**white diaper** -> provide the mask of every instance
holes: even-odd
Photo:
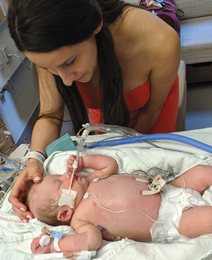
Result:
[[[199,206],[211,205],[205,201],[202,197],[199,192],[192,190],[188,188],[178,188],[171,185],[166,184],[162,189],[163,192],[161,194],[162,199],[159,211],[158,221],[153,224],[150,231],[152,238],[152,242],[159,243],[163,243],[184,242],[190,239],[178,233],[179,222],[183,211],[187,209],[192,208]]]

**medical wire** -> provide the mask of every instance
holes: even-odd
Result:
[[[198,162],[194,165],[188,168],[182,172],[178,174],[174,177],[173,178],[173,179],[168,180],[171,181],[175,179],[186,172],[187,171],[199,165],[201,165],[201,164],[206,162],[212,160],[212,157],[211,157],[209,158],[208,158],[204,160],[203,160],[200,162]]]
[[[186,184],[185,179],[183,176],[183,175],[178,176],[183,178],[183,182],[184,186],[182,187],[183,189],[180,193],[175,196],[174,196],[170,198],[169,199],[169,200],[175,198],[179,196],[183,193],[186,188]]]
[[[5,196],[6,192],[2,190],[1,190],[0,193],[3,193]]]
[[[116,214],[123,213],[129,211],[138,211],[143,214],[148,218],[154,222],[163,223],[163,224],[168,222],[159,221],[152,218],[144,212],[142,210],[136,209],[126,209],[118,211],[116,211],[108,209],[101,205],[101,204],[97,196],[96,195],[96,194],[90,192],[87,194],[92,195],[96,198],[96,199],[100,207],[105,210]]]

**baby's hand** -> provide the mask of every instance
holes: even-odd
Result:
[[[55,250],[51,251],[51,248],[53,248],[53,244],[52,246],[53,240],[47,245],[43,247],[40,246],[39,241],[41,237],[41,236],[38,237],[33,239],[32,243],[31,244],[31,250],[33,254],[49,253],[53,252]]]
[[[67,170],[66,168],[67,172],[69,170],[73,171],[73,165],[76,158],[76,157],[75,155],[71,155],[68,160],[67,163]],[[79,157],[78,160],[78,166],[76,170],[74,171],[78,172],[82,170],[83,166],[83,157]]]

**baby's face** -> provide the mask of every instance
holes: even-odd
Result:
[[[66,172],[62,175],[48,175],[44,177],[41,183],[37,184],[35,184],[29,194],[29,206],[31,211],[34,215],[34,217],[37,217],[36,211],[36,207],[38,207],[41,205],[42,201],[45,201],[50,198],[58,202],[61,197],[63,188],[64,189],[69,189],[70,182],[71,178],[71,174],[70,174]],[[81,200],[88,187],[88,183],[86,179],[75,175],[73,179],[72,187],[71,189],[75,191],[77,191],[76,204],[77,205]]]

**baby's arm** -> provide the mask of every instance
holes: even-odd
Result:
[[[117,172],[118,165],[115,159],[109,156],[101,155],[89,155],[87,156],[79,157],[78,166],[77,171],[79,171],[83,168],[88,168],[95,169],[95,171],[86,178],[91,178],[91,179],[95,177],[99,177],[107,175],[107,176]],[[69,158],[68,163],[68,168],[72,169],[72,165],[76,157],[76,156],[71,155]]]
[[[85,224],[80,227],[80,228],[76,229],[76,234],[64,236],[61,240],[59,240],[58,244],[61,251],[62,252],[83,251],[81,250],[96,251],[100,246],[102,241],[102,237],[101,233],[98,228],[93,225],[89,224]],[[32,241],[31,248],[32,253],[34,254],[55,252],[54,244],[54,240],[52,239],[51,238],[51,243],[46,246],[42,247],[39,244],[40,237],[37,237]]]
[[[75,251],[87,250],[90,251],[96,251],[100,247],[102,240],[102,235],[98,228],[93,225],[89,223],[84,225],[79,228],[78,228],[74,230],[78,233],[77,234],[65,236],[59,241],[59,246],[62,252]]]
[[[202,165],[198,165],[185,172],[185,173],[177,178],[171,182],[172,185],[178,187],[186,187],[200,192],[200,193],[204,191],[208,186],[212,186],[212,166]]]

